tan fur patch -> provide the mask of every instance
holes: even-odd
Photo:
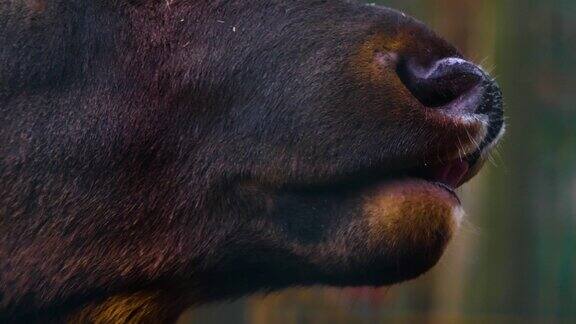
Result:
[[[37,13],[41,13],[45,11],[47,6],[47,5],[45,0],[26,0],[25,2],[27,6],[32,12]]]
[[[382,68],[385,67],[394,70],[397,62],[392,55],[392,57],[387,53],[397,53],[403,48],[406,41],[405,37],[400,37],[394,38],[388,37],[383,34],[378,34],[365,41],[359,48],[357,53],[353,58],[350,65],[352,68],[355,75],[361,79],[368,80],[373,83],[382,83],[389,74],[387,73],[382,73]],[[388,64],[375,64],[375,57],[378,53],[382,53],[382,63],[386,60]]]
[[[389,250],[400,252],[406,250],[434,248],[439,240],[448,242],[458,223],[456,212],[460,206],[456,199],[442,189],[424,181],[408,180],[383,187],[377,193],[365,203],[365,211],[369,218],[369,241],[373,248],[382,247],[383,243]]]
[[[163,316],[165,310],[161,302],[160,294],[153,292],[140,292],[129,295],[120,295],[109,298],[98,304],[92,304],[84,308],[78,313],[68,319],[68,323],[91,323],[98,324],[121,323],[162,323],[164,318]]]

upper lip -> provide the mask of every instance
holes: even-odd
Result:
[[[440,183],[451,189],[456,189],[465,183],[472,176],[471,172],[473,172],[472,164],[466,159],[455,159],[453,160],[432,165],[426,165],[418,167],[408,173],[432,182]]]
[[[294,191],[304,190],[307,192],[353,192],[361,188],[365,188],[383,182],[413,178],[421,179],[437,185],[450,193],[459,201],[459,199],[455,192],[455,190],[466,182],[478,172],[483,164],[483,159],[475,158],[476,154],[472,154],[466,157],[430,164],[418,164],[405,168],[398,168],[390,169],[374,166],[333,177],[329,180],[317,182],[313,184],[309,183],[300,183],[284,184],[283,190]]]

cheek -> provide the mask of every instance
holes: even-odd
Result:
[[[377,251],[387,251],[387,254],[399,256],[421,254],[423,258],[430,258],[431,262],[441,254],[458,226],[463,213],[459,201],[445,190],[427,182],[418,180],[409,180],[400,182],[387,184],[378,189],[375,194],[365,201],[363,208],[369,224],[368,237],[368,243],[371,249]]]

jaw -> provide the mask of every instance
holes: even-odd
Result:
[[[300,262],[304,261],[308,268],[297,280],[301,282],[339,286],[377,286],[386,285],[414,278],[431,268],[439,259],[460,221],[462,210],[458,199],[453,193],[441,186],[422,179],[409,178],[386,181],[358,188],[343,188],[332,191],[294,191],[282,194],[278,200],[272,219],[277,221],[271,226],[276,229],[276,235],[282,235],[278,242],[291,242],[287,248]]]
[[[436,157],[436,165],[416,160],[411,163],[405,163],[405,169],[391,168],[384,162],[378,167],[371,166],[349,173],[340,173],[333,176],[323,177],[309,181],[300,180],[287,184],[251,182],[249,192],[245,192],[243,196],[251,201],[250,205],[261,205],[260,211],[251,226],[251,232],[275,252],[265,251],[252,260],[250,266],[258,269],[260,286],[273,290],[295,285],[370,286],[389,285],[414,278],[424,273],[436,264],[459,225],[464,213],[459,200],[453,190],[475,176],[482,166],[485,156],[498,137],[486,134],[488,126],[474,118],[473,122],[460,125],[466,134],[476,134],[478,138],[467,143],[453,143],[447,147],[458,148],[442,158]],[[256,256],[259,247],[254,246]]]

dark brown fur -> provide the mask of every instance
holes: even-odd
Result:
[[[424,65],[444,57],[460,57],[460,53],[420,23],[393,10],[345,1],[296,0],[119,1],[121,0],[0,1],[0,321],[62,321],[66,319],[91,321],[95,309],[102,313],[111,300],[126,304],[134,293],[155,305],[154,321],[173,321],[184,308],[193,304],[297,285],[382,285],[413,278],[435,264],[449,236],[433,236],[429,252],[420,253],[407,246],[397,250],[382,251],[371,249],[365,235],[368,224],[362,217],[361,207],[374,177],[385,178],[395,170],[457,152],[455,137],[467,138],[464,129],[433,121],[397,76],[393,66],[374,65],[373,54],[393,52]],[[492,116],[493,130],[482,145],[489,144],[501,126],[501,111]]]

